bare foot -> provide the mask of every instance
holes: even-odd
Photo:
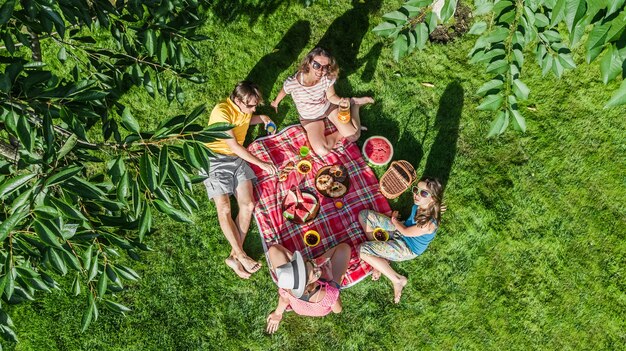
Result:
[[[374,99],[370,97],[359,97],[357,98],[353,98],[354,104],[357,105],[361,105],[370,104],[374,103]]]
[[[239,261],[237,261],[234,257],[230,256],[225,261],[225,262],[240,278],[247,279],[249,278],[251,274],[245,271],[245,270]]]
[[[378,281],[380,279],[381,273],[381,272],[375,269],[372,272],[372,281]]]
[[[394,303],[399,303],[402,293],[403,288],[406,286],[407,282],[407,278],[403,276],[399,276],[401,277],[399,281],[398,282],[393,284],[394,294]]]
[[[237,258],[238,261],[248,273],[254,273],[260,269],[261,267],[260,263],[253,260],[249,257],[246,255]]]

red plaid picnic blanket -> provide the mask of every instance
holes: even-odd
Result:
[[[363,158],[356,144],[348,142],[344,139],[334,151],[322,158],[310,152],[307,158],[312,164],[312,170],[305,176],[293,170],[286,181],[280,183],[276,175],[269,175],[254,165],[250,165],[257,175],[257,181],[254,187],[256,203],[254,214],[262,240],[265,252],[271,246],[279,243],[292,251],[299,250],[307,258],[317,257],[330,248],[342,242],[348,243],[352,248],[352,257],[342,287],[348,287],[356,283],[369,274],[371,267],[359,259],[357,248],[366,238],[358,220],[358,213],[365,209],[372,209],[381,213],[389,214],[391,210],[387,200],[380,194],[378,180]],[[290,160],[296,164],[300,159],[299,148],[307,143],[305,131],[299,124],[286,128],[275,135],[258,139],[248,146],[248,150],[259,159],[272,162],[281,170]],[[285,219],[282,214],[282,200],[292,185],[297,185],[302,190],[306,190],[317,196],[320,202],[320,210],[315,219],[305,224],[297,224]],[[320,167],[333,164],[343,164],[348,170],[350,184],[349,190],[343,198],[337,199],[326,198],[318,193],[315,187],[314,179]],[[321,242],[315,247],[308,247],[303,240],[303,234],[310,229],[316,230],[320,234]],[[333,125],[327,122],[326,134],[335,131]],[[339,209],[334,205],[336,200],[343,201],[343,207]]]

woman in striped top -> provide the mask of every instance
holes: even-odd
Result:
[[[300,117],[300,121],[307,133],[309,142],[315,153],[321,156],[328,154],[342,137],[354,142],[360,137],[362,127],[360,121],[359,110],[362,105],[375,102],[371,97],[351,98],[342,98],[337,95],[333,87],[338,75],[339,69],[335,59],[329,52],[322,48],[316,47],[306,55],[296,73],[286,79],[281,90],[271,105],[277,112],[279,104],[288,93],[292,96]],[[341,123],[337,116],[339,104],[350,101],[351,120],[347,123]],[[337,127],[338,131],[327,136],[324,135],[325,125],[324,118],[328,118]]]

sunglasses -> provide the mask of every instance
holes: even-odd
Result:
[[[251,109],[252,109],[258,106],[258,102],[257,104],[248,104],[242,100],[239,100],[246,108]]]
[[[325,71],[329,71],[330,69],[330,64],[326,65],[322,65],[318,62],[314,60],[313,60],[311,65],[314,70],[319,70],[321,69]]]
[[[420,187],[414,186],[413,186],[412,188],[412,192],[415,196],[419,196],[423,198],[427,198],[431,196],[430,192],[426,190],[418,188]]]

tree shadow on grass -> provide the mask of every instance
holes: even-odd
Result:
[[[449,84],[441,97],[434,126],[438,132],[427,159],[423,175],[439,178],[445,191],[457,151],[457,142],[459,134],[459,125],[464,102],[464,90],[458,81]]]
[[[301,20],[291,26],[280,41],[271,52],[261,58],[247,75],[246,79],[255,83],[259,86],[266,101],[265,105],[257,109],[257,113],[266,114],[274,114],[273,110],[269,104],[274,87],[279,76],[296,61],[310,40],[311,30],[310,22]],[[287,113],[286,108],[281,108],[281,113],[284,117]],[[278,124],[282,123],[283,117],[279,120],[274,120]]]
[[[355,96],[346,78],[350,76],[365,64],[366,68],[362,75],[362,79],[367,82],[371,80],[373,76],[379,55],[382,49],[382,44],[377,44],[361,59],[358,58],[362,41],[369,28],[369,20],[370,14],[377,12],[381,7],[382,0],[370,0],[364,1],[352,0],[352,8],[333,21],[317,45],[329,50],[331,54],[335,57],[340,68],[340,75],[341,79],[336,84],[339,90],[346,96]]]
[[[266,17],[274,13],[278,8],[278,7],[287,2],[280,0],[209,0],[209,4],[208,7],[218,19],[225,23],[228,23],[240,20],[245,17],[249,20],[249,25],[253,25],[262,17]]]

